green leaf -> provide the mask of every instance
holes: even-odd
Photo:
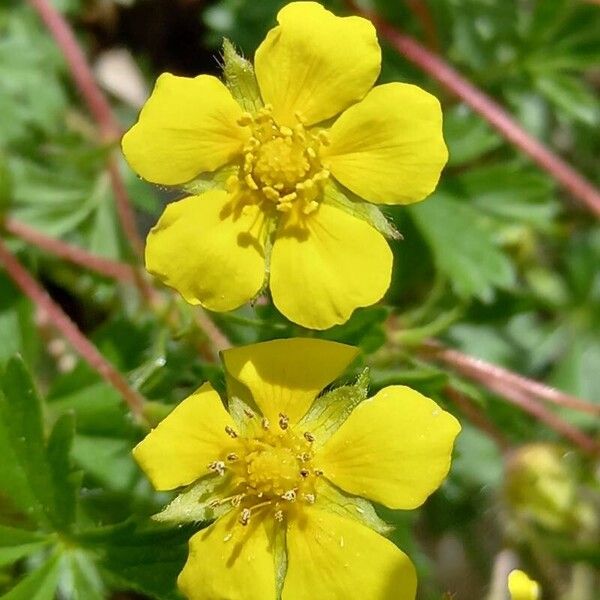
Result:
[[[11,564],[22,558],[40,550],[49,542],[42,534],[37,532],[24,530],[6,526],[0,524],[0,566]]]
[[[60,573],[60,560],[59,556],[54,556],[47,561],[43,566],[25,576],[15,587],[2,597],[2,600],[54,600]]]
[[[63,553],[63,566],[60,583],[61,591],[61,596],[70,600],[103,600],[107,597],[105,586],[100,573],[92,557],[87,553],[78,549],[71,549]]]
[[[514,273],[512,265],[505,255],[494,246],[489,233],[483,226],[479,219],[479,215],[469,206],[442,192],[437,192],[425,202],[408,209],[416,225],[431,247],[436,266],[448,279],[455,293],[462,298],[476,297],[487,302],[491,301],[494,295],[494,287],[509,288],[514,283]]]
[[[167,528],[158,525],[135,530],[133,526],[126,529],[119,529],[104,541],[100,565],[114,583],[123,588],[139,592],[160,600],[182,600],[176,588],[176,579],[182,569],[188,553],[188,540],[193,530],[189,527]]]
[[[600,121],[600,106],[596,95],[579,79],[570,75],[558,73],[549,73],[537,78],[534,83],[540,91],[566,115],[587,125],[596,126]]]

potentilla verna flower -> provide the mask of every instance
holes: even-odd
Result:
[[[320,340],[299,338],[266,342],[223,352],[229,398],[227,411],[217,393],[207,383],[186,399],[134,449],[134,456],[159,491],[188,486],[156,519],[168,521],[215,522],[191,537],[189,557],[177,583],[190,600],[310,600],[317,599],[413,600],[416,590],[416,576],[409,558],[383,535],[389,530],[365,498],[395,509],[417,508],[441,484],[449,469],[453,444],[460,428],[456,419],[420,393],[403,386],[387,387],[368,400],[366,374],[361,375],[356,383],[318,394],[343,372],[358,352],[354,347]]]
[[[539,600],[540,596],[540,591],[539,584],[535,581],[529,578],[527,574],[520,570],[516,569],[511,571],[508,577],[508,587],[511,599],[512,600]]]
[[[225,84],[213,76],[179,77],[168,73],[161,75],[137,122],[123,138],[123,151],[130,165],[143,178],[153,183],[181,187],[192,195],[169,205],[147,239],[146,268],[190,302],[218,312],[237,308],[269,287],[275,306],[289,319],[308,328],[324,329],[346,321],[357,307],[370,305],[381,299],[390,284],[392,254],[383,234],[396,234],[374,204],[409,204],[426,198],[435,188],[448,155],[442,136],[442,117],[438,100],[413,84],[390,83],[373,87],[380,71],[381,54],[373,24],[359,17],[338,18],[315,2],[293,2],[278,12],[278,26],[271,30],[256,52],[254,68],[225,44],[224,57]]]

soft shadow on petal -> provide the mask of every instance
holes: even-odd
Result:
[[[287,532],[288,568],[284,583],[282,600],[347,599],[374,600],[414,600],[417,582],[414,568],[409,558],[390,541],[360,523],[315,507],[305,509],[304,514],[289,523]]]
[[[371,202],[385,204],[408,204],[422,200],[435,189],[448,156],[442,133],[442,115],[439,102],[435,97],[416,86],[400,83],[391,83],[375,87],[360,103],[351,107],[339,117],[330,130],[331,145],[326,150],[326,160],[330,161],[332,174],[345,186],[361,197]]]
[[[237,510],[217,520],[213,525],[195,535],[190,539],[188,560],[178,579],[178,586],[189,600],[213,600],[217,599],[238,600],[275,600],[275,575],[273,551],[273,536],[262,519],[253,519],[247,527],[243,527],[236,523],[238,516]]]
[[[295,339],[276,340],[227,350],[222,353],[224,363],[228,373],[248,388],[252,394],[254,400],[265,416],[275,422],[280,412],[289,417],[292,424],[302,418],[320,391],[335,379],[339,377],[359,352],[356,348],[339,343],[316,339],[294,338]]]
[[[248,206],[245,211],[237,210],[234,203],[223,190],[214,190],[170,204],[148,236],[146,250],[146,269],[167,285],[176,289],[190,304],[199,304],[213,311],[229,311],[242,305],[258,293],[264,282],[264,250],[261,232],[265,217],[258,206]]]
[[[373,500],[395,509],[412,509],[418,507],[441,483],[448,473],[454,441],[460,430],[460,425],[454,417],[440,408],[435,402],[408,387],[400,386],[390,386],[382,390],[372,398],[361,403],[315,457],[327,478],[347,492]]]
[[[305,327],[322,330],[347,321],[355,308],[372,305],[382,298],[390,283],[393,256],[385,238],[368,223],[328,204],[321,204],[318,211],[306,218],[306,230],[287,227],[285,223],[280,225],[272,250],[270,286],[274,304],[288,319]]]
[[[141,111],[138,121],[124,136],[122,142],[123,153],[133,170],[150,182],[168,185],[183,184],[203,172],[213,171],[222,166],[239,153],[249,134],[247,129],[239,126],[236,121],[242,115],[242,110],[223,83],[213,76],[203,75],[194,78],[180,77],[165,73],[158,78],[153,92]]]
[[[279,26],[271,30],[256,52],[255,61],[256,73],[263,100],[273,106],[275,119],[281,124],[291,126],[297,122],[294,115],[298,111],[308,124],[314,124],[334,116],[365,95],[377,79],[380,70],[381,54],[374,27],[368,20],[358,17],[337,17],[315,2],[293,2],[282,8],[278,15]]]
[[[207,383],[183,401],[154,429],[134,448],[133,455],[152,483],[157,490],[167,490],[186,485],[209,473],[207,466],[210,462],[226,455],[234,442],[225,432],[225,426],[233,426],[233,422],[216,391]]]

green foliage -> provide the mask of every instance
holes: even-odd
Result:
[[[567,193],[472,110],[384,44],[381,81],[404,81],[420,85],[440,97],[450,158],[436,193],[418,206],[379,209],[338,199],[387,235],[396,258],[391,289],[380,305],[357,310],[348,322],[324,332],[309,332],[287,321],[268,300],[225,314],[209,315],[235,345],[298,335],[312,335],[359,346],[363,356],[343,381],[355,381],[368,366],[371,380],[323,395],[314,410],[335,398],[334,414],[322,413],[325,428],[346,414],[348,408],[388,384],[411,385],[460,416],[463,427],[449,479],[423,508],[410,514],[377,507],[378,515],[396,528],[390,538],[414,560],[420,574],[420,600],[439,600],[443,592],[464,584],[463,598],[482,598],[489,587],[494,558],[505,542],[521,550],[521,559],[543,583],[549,600],[555,600],[554,571],[577,580],[577,569],[598,567],[600,556],[592,528],[554,534],[515,521],[503,498],[505,458],[496,444],[446,393],[448,385],[463,392],[512,445],[558,441],[558,435],[495,395],[467,382],[423,352],[422,342],[433,336],[458,349],[549,383],[600,405],[600,232],[596,223]],[[151,520],[174,496],[153,491],[130,454],[145,432],[132,420],[119,394],[81,361],[2,270],[0,284],[0,595],[7,600],[99,600],[130,591],[160,600],[178,599],[175,581],[187,554],[187,542],[204,518],[201,489],[190,489],[184,499],[192,522],[180,528],[168,522],[168,508],[159,524]],[[592,2],[561,0],[404,2],[373,0],[365,4],[437,52],[514,115],[524,127],[598,185],[600,148],[597,64],[600,60],[600,9]],[[0,220],[10,217],[97,255],[124,261],[132,259],[118,221],[106,160],[117,148],[98,139],[96,128],[70,78],[65,61],[27,2],[8,0],[0,4]],[[174,298],[150,309],[130,283],[119,283],[61,260],[18,239],[6,236],[9,246],[103,353],[148,400],[145,414],[154,425],[204,380],[223,390],[226,383],[189,306]],[[189,75],[215,69],[224,51],[231,86],[248,85],[248,64],[222,47],[223,35],[249,60],[285,1],[220,0],[210,3],[169,3],[175,22],[155,15],[158,4],[132,0],[54,0],[53,5],[67,14],[92,62],[110,45],[129,49],[150,86],[162,69]],[[121,162],[121,171],[143,229],[150,229],[171,193],[145,184]],[[598,502],[597,464],[570,451],[569,474],[580,497]],[[557,414],[597,439],[600,429],[597,417],[559,407]],[[131,125],[139,110],[114,95],[109,98],[124,127]],[[203,56],[189,57],[202,28],[205,39]],[[152,47],[143,45],[144,30],[152,31]],[[341,14],[346,3],[323,2]],[[192,183],[195,193],[208,185],[200,178]],[[192,24],[194,40],[186,38],[185,20]]]

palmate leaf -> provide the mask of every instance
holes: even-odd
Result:
[[[426,201],[409,209],[412,218],[431,248],[436,266],[448,279],[455,293],[462,298],[475,297],[483,301],[492,301],[495,287],[508,288],[513,284],[514,278],[513,266],[506,256],[494,245],[489,233],[480,223],[480,215],[468,205],[443,192],[437,192]]]
[[[14,588],[2,597],[3,600],[52,600],[55,598],[56,590],[60,574],[60,556],[54,556],[41,567],[25,576]]]
[[[48,539],[42,534],[38,532],[19,529],[2,525],[0,525],[0,566],[11,564],[22,558],[40,550],[48,543]]]

